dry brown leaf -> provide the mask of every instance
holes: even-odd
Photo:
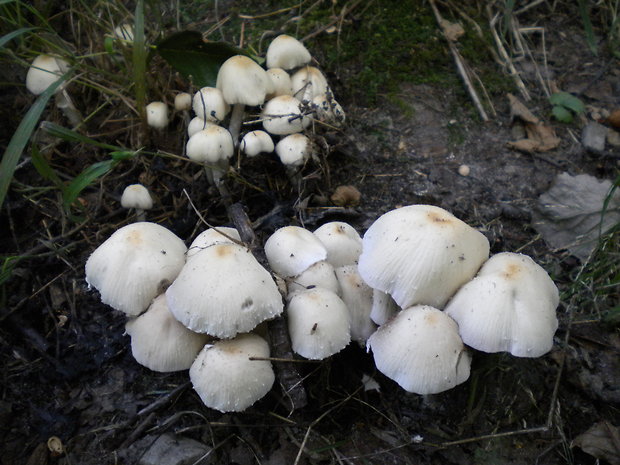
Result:
[[[459,38],[464,35],[465,31],[462,26],[458,23],[453,23],[444,19],[440,19],[440,25],[442,29],[444,35],[449,41],[454,42],[458,41]]]
[[[338,206],[352,207],[357,206],[360,202],[361,194],[357,188],[353,186],[349,185],[342,185],[337,187],[331,197],[333,203]]]
[[[615,109],[617,110],[612,111],[610,115],[607,117],[606,122],[612,126],[618,129],[620,129],[620,109]]]
[[[620,432],[618,428],[607,421],[603,421],[595,424],[584,433],[576,437],[571,444],[572,447],[576,446],[595,458],[605,460],[612,465],[620,465]]]
[[[530,152],[542,152],[551,150],[555,148],[559,145],[560,141],[551,127],[545,125],[534,115],[530,111],[521,101],[512,94],[508,94],[508,98],[510,103],[511,115],[513,119],[518,118],[524,122],[527,138],[507,143],[510,147],[521,151]]]
[[[535,124],[540,123],[540,120],[534,115],[530,111],[519,99],[508,92],[507,96],[509,100],[510,104],[511,118],[518,118],[528,123]]]

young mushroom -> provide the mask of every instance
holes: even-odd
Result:
[[[302,113],[301,102],[296,98],[289,95],[282,95],[273,98],[266,103],[263,109],[262,116],[262,123],[265,130],[271,134],[278,135],[286,135],[300,132],[309,125],[310,119]]]
[[[206,121],[218,124],[223,120],[230,111],[230,107],[224,98],[220,89],[212,87],[204,87],[195,93],[192,102],[192,108],[197,117],[199,117]]]
[[[311,62],[311,56],[309,52],[303,44],[292,36],[283,34],[272,40],[267,50],[266,57],[266,62],[267,68],[281,68],[285,70],[293,69]]]
[[[193,134],[189,139],[186,146],[186,153],[187,157],[204,165],[207,178],[210,184],[217,186],[220,184],[221,179],[228,169],[228,160],[234,153],[233,140],[230,133],[226,129],[216,125],[210,125],[205,128]]]
[[[211,345],[206,345],[199,354],[190,369],[189,374],[194,389],[207,407],[223,412],[239,412],[245,410],[268,393],[276,379],[270,361],[262,359],[269,358],[269,346],[266,341],[256,334],[241,334],[233,339],[219,341]]]
[[[150,210],[153,206],[153,200],[147,188],[140,184],[133,184],[127,186],[124,190],[121,197],[121,204],[123,208],[131,209],[135,209],[136,213],[136,220],[140,222],[145,221],[146,217],[145,211]]]
[[[362,250],[362,239],[357,231],[350,225],[343,222],[336,221],[326,223],[315,230],[314,233],[324,245],[328,252],[327,260],[336,268],[348,265],[357,264]]]
[[[251,131],[244,135],[240,146],[242,151],[249,157],[253,157],[263,152],[270,153],[274,151],[274,144],[270,135],[264,131],[257,130],[255,131]]]
[[[284,278],[289,278],[297,276],[319,261],[327,259],[327,250],[318,238],[309,231],[303,228],[295,226],[287,226],[279,229],[271,235],[265,243],[264,250],[270,266],[275,273]]]
[[[168,115],[168,111],[167,107],[165,103],[160,101],[156,101],[148,104],[146,107],[147,124],[155,129],[160,130],[166,128],[169,122]]]

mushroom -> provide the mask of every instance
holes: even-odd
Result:
[[[471,359],[460,338],[457,323],[443,312],[430,306],[419,305],[405,309],[371,335],[367,344],[372,351],[377,369],[396,382],[407,391],[425,395],[443,392],[469,379]]]
[[[169,121],[168,116],[168,111],[167,107],[165,103],[160,101],[156,101],[148,104],[146,107],[147,124],[151,127],[159,130],[163,129],[167,126]]]
[[[134,33],[133,28],[131,24],[124,23],[114,28],[113,34],[115,38],[129,42],[133,42],[134,38]]]
[[[300,132],[309,125],[310,119],[304,115],[301,109],[301,102],[296,98],[289,95],[282,95],[273,98],[266,103],[263,109],[262,116],[262,123],[265,130],[271,134],[278,135],[286,135]]]
[[[331,291],[340,296],[341,292],[340,285],[336,276],[334,268],[331,264],[324,260],[321,260],[308,268],[297,276],[287,280],[287,299],[290,300],[295,293],[317,287],[323,288]]]
[[[260,105],[265,102],[265,97],[272,84],[264,69],[251,59],[242,55],[236,55],[226,60],[221,66],[217,75],[216,86],[221,91],[226,102],[233,107],[229,125],[229,129],[236,147],[237,145],[245,105],[254,106]]]
[[[192,106],[192,97],[189,93],[181,92],[175,95],[174,102],[174,107],[176,111],[187,112]]]
[[[357,231],[350,225],[344,222],[327,222],[314,231],[314,235],[317,236],[326,248],[328,253],[327,260],[336,268],[348,265],[357,264],[360,255],[362,251],[362,239]]]
[[[164,288],[176,278],[185,263],[185,254],[187,249],[183,241],[163,226],[148,222],[138,222],[123,227],[116,231],[91,254],[85,265],[86,281],[100,292],[102,302],[131,316],[139,315],[148,307],[153,299],[162,292]]]
[[[189,369],[197,355],[210,338],[206,335],[193,332],[177,321],[169,310],[163,293],[153,300],[146,312],[134,319],[129,320],[126,324],[126,332],[131,338],[131,344],[132,354],[138,363],[154,371],[163,372],[169,372]]]
[[[187,132],[189,139],[196,133],[211,126],[216,125],[197,116],[192,118],[189,123],[187,128]]]
[[[133,184],[127,186],[124,190],[121,197],[121,206],[128,209],[136,209],[136,217],[137,221],[145,221],[146,217],[145,212],[153,207],[153,200],[147,188],[140,184]]]
[[[325,94],[329,91],[329,86],[325,77],[318,68],[311,66],[305,66],[292,75],[291,79],[293,90],[293,96],[302,102],[312,102],[315,97],[319,95]]]
[[[193,134],[189,139],[186,146],[186,153],[187,157],[204,165],[208,181],[213,185],[218,186],[222,177],[228,169],[228,160],[234,153],[233,140],[230,133],[226,129],[216,125],[210,125],[205,128]]]
[[[376,324],[370,319],[370,314],[373,304],[373,289],[368,286],[362,279],[357,270],[357,265],[345,265],[335,269],[335,273],[342,292],[342,298],[348,309],[350,325],[351,339],[360,343],[365,343],[370,335],[376,330]]]
[[[267,50],[266,57],[266,62],[267,68],[281,68],[285,70],[289,70],[301,66],[310,62],[311,56],[309,52],[303,44],[295,38],[285,34],[283,34],[272,40]]]
[[[382,325],[394,316],[400,309],[396,303],[389,294],[383,292],[377,289],[373,289],[373,301],[370,316],[371,320],[378,325]]]
[[[472,278],[489,255],[489,244],[485,236],[448,212],[438,207],[427,205],[413,205],[390,211],[383,215],[370,226],[363,238],[363,250],[359,260],[359,273],[370,287],[389,293],[402,309],[417,304],[425,304],[441,308],[460,286]]]
[[[235,228],[227,227],[218,227],[214,228],[209,228],[198,235],[191,244],[187,252],[187,261],[189,259],[202,250],[213,245],[223,243],[237,243],[241,242],[240,236],[238,232]]]
[[[295,175],[311,156],[312,152],[312,145],[310,139],[306,136],[302,134],[291,134],[281,139],[276,145],[275,150],[283,165],[285,165],[289,177],[293,181],[295,181]]]
[[[350,342],[349,315],[345,304],[334,292],[319,287],[295,293],[289,303],[286,310],[288,325],[292,348],[294,352],[308,359],[317,360],[322,360],[340,351]]]
[[[266,97],[267,100],[271,99],[278,96],[285,95],[291,95],[292,97],[293,92],[291,79],[289,74],[284,70],[280,68],[272,68],[267,70],[267,73],[273,85],[273,89]]]
[[[196,332],[209,334],[219,338],[232,338],[238,333],[247,332],[263,321],[278,316],[283,310],[282,298],[274,281],[269,272],[262,267],[247,248],[233,243],[217,243],[194,254],[182,269],[178,276],[166,291],[168,306],[175,317],[187,327]]]
[[[335,125],[337,127],[341,126],[344,122],[346,118],[345,112],[342,107],[334,98],[332,93],[329,89],[327,93],[314,96],[312,100],[312,107],[318,120],[323,122]]]
[[[478,350],[486,352],[497,352],[506,351],[517,357],[538,357],[548,352],[553,347],[553,337],[558,325],[556,309],[559,303],[558,289],[544,269],[526,255],[505,252],[493,256],[484,264],[475,278],[463,286],[450,301],[445,309],[446,314],[455,319],[459,326],[459,330],[464,343]]]
[[[281,277],[286,278],[297,276],[306,270],[312,265],[322,260],[325,260],[327,256],[327,251],[319,239],[309,231],[303,228],[295,226],[287,226],[277,230],[269,237],[264,246],[264,250],[270,266],[273,271]]]
[[[192,102],[192,108],[196,115],[206,121],[209,121],[217,124],[223,120],[230,111],[230,107],[224,98],[220,89],[212,87],[204,87],[195,93]]]
[[[270,153],[274,151],[274,144],[272,139],[267,132],[259,130],[246,133],[241,142],[241,150],[249,157],[253,157],[263,152]]]
[[[266,341],[256,334],[242,334],[230,340],[224,340],[216,342],[212,345],[206,345],[199,354],[190,369],[189,374],[193,387],[205,405],[221,412],[237,412],[245,410],[267,394],[275,381],[275,376],[270,362],[264,359],[269,357],[269,347]]]

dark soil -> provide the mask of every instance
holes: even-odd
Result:
[[[525,105],[553,126],[562,143],[550,152],[526,153],[511,150],[506,143],[515,139],[508,100],[503,94],[492,97],[496,112],[489,122],[481,122],[458,81],[446,87],[445,83],[402,83],[396,92],[368,103],[358,91],[346,88],[346,62],[327,73],[338,82],[336,93],[347,113],[347,126],[341,131],[321,131],[316,140],[321,157],[306,169],[303,196],[291,184],[274,157],[241,161],[242,169],[228,181],[234,199],[244,205],[261,242],[278,227],[299,223],[312,230],[330,220],[348,221],[362,234],[378,216],[399,206],[420,203],[442,206],[486,234],[493,252],[518,251],[530,255],[553,275],[563,297],[558,312],[560,323],[553,352],[537,359],[518,359],[505,354],[474,353],[470,380],[446,393],[429,396],[410,395],[375,369],[371,354],[354,344],[324,363],[298,363],[309,399],[307,406],[292,412],[278,383],[266,397],[241,414],[221,414],[204,406],[188,384],[187,373],[156,374],[135,363],[124,330],[125,316],[100,303],[98,293],[85,285],[83,266],[88,255],[117,228],[133,220],[117,203],[124,185],[139,181],[149,185],[158,200],[148,219],[163,224],[188,242],[204,228],[188,198],[212,225],[229,225],[224,206],[196,166],[172,159],[144,157],[125,163],[81,195],[83,221],[73,222],[61,214],[59,197],[51,190],[29,197],[26,188],[43,185],[31,163],[20,166],[2,212],[1,253],[30,255],[15,266],[12,277],[3,287],[0,336],[0,464],[81,464],[136,463],[162,433],[171,433],[196,440],[214,449],[204,463],[270,464],[315,463],[431,464],[595,464],[598,459],[571,445],[571,441],[599,421],[620,425],[620,336],[617,327],[602,325],[597,310],[583,297],[570,306],[580,262],[563,250],[551,250],[530,224],[539,197],[562,171],[613,179],[618,171],[617,152],[600,155],[587,152],[579,142],[582,120],[567,126],[550,120],[549,107],[533,76],[525,81],[535,98]],[[620,107],[620,70],[618,60],[602,49],[597,58],[588,51],[581,26],[573,16],[540,12],[526,19],[545,29],[549,71],[561,89],[573,92],[590,105],[611,111]],[[68,172],[96,160],[89,148],[62,143],[55,148]],[[173,120],[174,135],[152,134],[149,148],[179,153],[182,118]],[[354,185],[361,193],[360,204],[338,208],[328,199],[338,185]],[[44,444],[54,435],[62,440],[66,452],[55,458]],[[363,390],[362,375],[372,376],[381,390]],[[44,118],[62,123],[64,118],[52,109]],[[602,305],[618,305],[618,295],[612,293]],[[467,177],[458,173],[461,164],[470,167]],[[570,324],[569,315],[582,324]],[[521,75],[529,77],[525,63]]]

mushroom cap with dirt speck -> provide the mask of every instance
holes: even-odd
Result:
[[[249,157],[253,157],[263,152],[270,153],[274,151],[274,143],[271,137],[267,132],[260,130],[256,130],[246,133],[243,138],[240,145],[243,152]]]
[[[44,92],[47,88],[56,82],[69,68],[68,63],[60,58],[48,55],[38,55],[33,61],[26,75],[26,86],[29,91],[35,95],[39,95]],[[57,92],[61,89],[58,87]]]
[[[267,100],[282,95],[291,95],[292,97],[293,92],[291,78],[289,74],[284,70],[280,68],[272,68],[267,70],[267,73],[271,81],[272,85],[272,89],[267,96]]]
[[[153,299],[169,284],[177,277],[185,262],[186,247],[182,240],[163,226],[148,222],[138,222],[123,227],[116,231],[91,254],[85,265],[86,279],[87,283],[98,290],[101,295],[102,302],[131,316],[138,315],[147,309]]]
[[[129,320],[126,324],[126,332],[131,338],[131,344],[132,354],[138,363],[154,371],[161,372],[171,372],[189,369],[197,355],[210,338],[206,335],[193,332],[176,320],[169,310],[166,302],[165,295],[161,294],[153,300],[146,312],[134,319]]]
[[[187,252],[187,261],[189,259],[202,250],[213,245],[221,243],[236,243],[241,241],[239,233],[235,228],[227,227],[215,227],[213,228],[209,228],[198,235],[190,245]]]
[[[125,208],[133,208],[143,210],[147,210],[153,208],[153,200],[147,188],[140,184],[131,184],[126,187],[123,192],[121,198],[121,205]]]
[[[326,289],[319,287],[296,293],[289,302],[286,311],[292,348],[294,352],[308,359],[317,360],[322,360],[344,349],[351,340],[349,314],[345,303],[334,293]]]
[[[373,289],[368,286],[362,279],[358,272],[356,264],[342,266],[335,269],[335,273],[342,293],[342,300],[346,304],[349,314],[351,339],[361,343],[365,343],[370,335],[376,330],[376,324],[371,320],[370,315],[373,303]]]
[[[319,287],[327,289],[333,292],[339,296],[341,295],[341,290],[333,266],[325,260],[321,260],[308,268],[299,275],[287,280],[287,299],[290,300],[295,293],[315,287]]]
[[[271,41],[266,53],[266,64],[267,68],[280,68],[288,70],[304,65],[310,62],[311,58],[311,54],[301,42],[295,38],[286,34],[282,34]]]
[[[199,333],[206,333],[219,338],[233,338],[236,334],[250,331],[261,322],[278,316],[283,310],[282,298],[270,273],[262,267],[247,248],[233,243],[217,243],[200,251],[191,257],[166,292],[168,306],[175,317],[188,328]]]
[[[229,105],[240,104],[251,106],[261,105],[265,100],[266,93],[272,86],[271,82],[264,69],[259,66],[256,62],[246,56],[240,55],[236,55],[226,60],[221,66],[217,75],[216,86],[222,93],[225,100]]]
[[[212,124],[192,135],[189,139],[186,146],[186,153],[187,157],[196,162],[208,164],[215,164],[221,161],[229,159],[234,153],[234,147],[232,137],[229,131],[222,127]]]
[[[318,238],[310,231],[297,226],[287,226],[277,230],[269,237],[264,246],[264,250],[270,266],[274,272],[280,276],[285,278],[297,276],[319,261],[327,259],[327,250]]]
[[[291,77],[293,92],[293,96],[303,102],[312,102],[316,96],[326,94],[329,90],[329,86],[327,80],[320,70],[313,66],[305,66],[294,73]]]
[[[363,250],[359,260],[359,272],[368,285],[391,295],[402,309],[417,304],[431,305],[440,309],[462,284],[472,279],[489,254],[489,243],[484,235],[443,209],[435,206],[425,205],[411,205],[387,212],[375,221],[363,235]]]
[[[270,100],[264,105],[262,113],[262,123],[265,130],[271,134],[278,135],[286,135],[300,132],[310,124],[310,119],[302,113],[301,102],[296,98],[289,95],[281,95]]]
[[[165,103],[160,101],[150,102],[146,107],[147,122],[149,126],[158,129],[163,129],[167,126],[169,122],[168,115],[168,111],[167,107]]]
[[[226,102],[222,93],[218,88],[210,87],[203,87],[194,94],[192,101],[192,108],[195,114],[202,119],[215,123],[218,123],[224,119],[230,110],[230,105]]]
[[[362,239],[357,231],[350,225],[344,222],[335,221],[326,223],[321,226],[314,231],[315,236],[319,238],[326,248],[328,252],[327,260],[336,268],[347,265],[357,264],[360,255],[362,251]]]
[[[311,147],[312,147],[309,137],[298,133],[289,135],[281,139],[276,145],[275,150],[281,162],[288,168],[296,168],[301,166],[311,157]]]
[[[400,385],[406,391],[424,395],[442,392],[452,388],[468,379],[470,372],[471,357],[465,348],[458,332],[458,326],[455,321],[438,309],[428,306],[418,305],[403,310],[371,335],[367,344],[372,351],[377,369]]]
[[[250,358],[269,358],[269,347],[266,341],[256,334],[241,334],[233,339],[217,341],[212,345],[206,345],[198,355],[190,369],[189,374],[194,389],[207,407],[223,412],[237,412],[245,410],[267,394],[275,381],[275,375],[269,360],[254,360]]]
[[[537,264],[529,257],[521,254],[505,252],[493,256],[484,264],[476,277],[461,288],[450,301],[444,311],[458,322],[460,333],[464,343],[478,350],[486,352],[510,352],[513,356],[526,357],[538,357],[550,351],[553,345],[553,338],[558,325],[556,310],[559,303],[558,289],[544,269]]]

